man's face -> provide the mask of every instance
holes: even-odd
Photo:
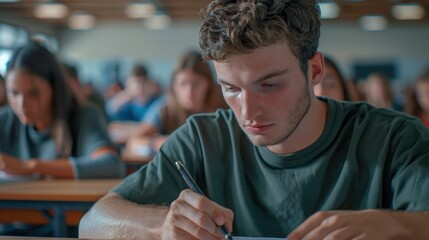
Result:
[[[267,146],[280,144],[288,139],[299,126],[315,98],[312,88],[315,83],[309,81],[300,68],[299,60],[294,56],[287,44],[277,44],[258,49],[252,53],[243,55],[234,55],[224,62],[214,62],[215,67],[225,100],[233,111],[241,127],[253,143],[260,146]]]

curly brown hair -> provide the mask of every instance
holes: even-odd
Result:
[[[299,59],[302,71],[306,74],[307,70],[307,62],[317,51],[320,34],[320,9],[317,1],[313,0],[215,0],[209,4],[207,9],[203,9],[200,14],[203,20],[200,31],[199,43],[202,50],[202,54],[205,60],[224,61],[233,55],[248,54],[261,47],[264,47],[281,42],[287,43],[295,56]]]

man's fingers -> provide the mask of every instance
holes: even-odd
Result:
[[[214,216],[216,224],[219,226],[225,225],[228,231],[232,232],[233,230],[232,225],[234,217],[234,215],[233,211],[220,205],[215,202],[213,202],[216,207],[218,210],[213,213],[216,215],[222,215],[226,217],[226,219],[222,219],[225,221],[220,221],[217,216]],[[216,220],[217,219],[219,220]]]
[[[223,207],[216,203],[210,200],[206,197],[187,189],[180,194],[179,199],[182,199],[194,208],[207,214],[207,215],[214,223],[216,227],[224,225],[227,227],[228,231],[232,231],[232,223],[234,215],[232,211],[228,209]],[[198,215],[193,217],[203,220],[205,219],[201,216]]]
[[[318,226],[320,225],[323,220],[331,216],[333,214],[330,212],[319,212],[313,215],[305,221],[288,236],[288,240],[300,240]]]
[[[320,222],[320,224],[314,228],[309,232],[301,239],[305,240],[318,239],[323,239],[327,236],[331,237],[331,234],[336,232],[335,231],[338,229],[343,228],[347,223],[347,219],[346,221],[347,216],[341,215],[331,215]],[[333,238],[336,239],[338,238]]]
[[[216,237],[220,237],[222,236],[219,231],[217,226],[212,218],[205,212],[195,208],[182,199],[178,199],[173,202],[170,208],[174,216],[182,216],[192,222],[196,224],[201,230],[197,230],[191,231],[194,233],[203,230],[208,233]]]
[[[184,236],[179,238],[177,239],[200,239],[215,240],[219,240],[219,237],[215,237],[204,229],[199,226],[187,218],[185,217],[184,217],[175,221],[175,225],[178,229],[175,230],[177,235],[180,236]]]

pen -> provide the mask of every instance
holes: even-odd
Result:
[[[180,161],[176,161],[175,163],[177,168],[179,171],[182,177],[185,181],[191,190],[195,192],[204,196],[206,196],[205,195],[198,185],[197,185],[195,181],[189,173],[185,167]],[[228,232],[224,225],[220,226],[220,228],[221,231],[224,236],[224,239],[231,240],[232,240],[232,236],[231,233]]]

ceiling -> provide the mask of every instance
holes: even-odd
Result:
[[[335,1],[340,7],[341,11],[338,19],[328,21],[353,21],[358,20],[360,16],[371,14],[380,14],[386,16],[389,20],[393,20],[390,9],[393,3],[419,2],[425,8],[426,12],[425,17],[418,22],[429,22],[429,0],[366,0],[362,1],[352,0],[337,0]],[[139,20],[127,18],[125,11],[126,5],[135,1],[131,0],[112,0],[108,1],[104,0],[56,0],[68,6],[70,13],[78,11],[83,11],[95,16],[98,22],[109,21],[133,21],[137,22]],[[43,20],[35,18],[33,12],[34,8],[41,0],[21,0],[15,3],[3,3],[0,1],[0,15],[3,14],[25,20],[35,21],[50,26],[67,27],[67,17],[55,20]],[[173,20],[199,20],[198,12],[201,8],[206,6],[211,0],[158,0],[157,2],[162,6]]]

